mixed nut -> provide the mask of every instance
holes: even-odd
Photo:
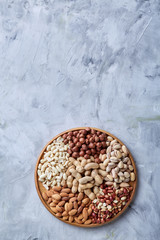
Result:
[[[39,181],[41,181],[46,190],[42,195],[44,199],[48,204],[56,216],[66,221],[71,222],[88,225],[89,224],[102,224],[109,220],[119,213],[130,199],[131,193],[133,189],[129,183],[134,182],[136,177],[129,154],[126,146],[122,145],[115,139],[105,133],[89,128],[80,130],[71,131],[60,136],[49,145],[44,153],[42,158],[39,163],[37,172]]]

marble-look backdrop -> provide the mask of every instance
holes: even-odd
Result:
[[[160,133],[160,0],[146,0],[47,0],[0,0],[0,240],[93,240],[160,240],[160,235]],[[35,189],[34,180],[34,169],[38,155],[46,143],[59,132],[77,126],[95,126],[106,130],[114,134],[127,144],[135,159],[138,171],[138,188],[134,201],[124,215],[111,224],[95,229],[86,229],[74,227],[61,222],[52,216],[44,207],[39,199]]]

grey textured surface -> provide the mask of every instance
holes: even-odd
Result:
[[[144,0],[92,0],[67,1],[63,0],[28,0],[0,0],[0,240],[63,240],[67,239],[76,240],[125,240],[160,240],[160,190],[159,186],[160,178],[160,48],[160,1]],[[95,229],[84,229],[70,226],[61,222],[55,218],[44,208],[37,195],[34,184],[34,169],[38,155],[46,143],[59,132],[76,126],[95,126],[113,133],[123,141],[131,151],[135,159],[139,176],[137,193],[134,201],[124,215],[111,224]]]

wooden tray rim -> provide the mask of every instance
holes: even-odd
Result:
[[[129,152],[129,156],[131,160],[132,164],[134,168],[134,172],[136,177],[135,181],[133,183],[133,190],[132,192],[130,201],[128,201],[124,208],[114,217],[110,220],[102,224],[91,224],[87,225],[75,223],[71,223],[60,218],[56,217],[56,216],[42,197],[41,190],[40,192],[39,184],[43,184],[42,183],[38,181],[37,169],[38,169],[39,162],[47,147],[50,144],[56,139],[62,135],[71,131],[86,129],[86,127],[76,127],[78,128],[73,128],[62,132],[58,134],[48,142],[42,150],[38,158],[35,168],[35,172],[34,176],[35,182],[35,186],[39,197],[44,206],[45,206],[50,213],[58,219],[64,222],[73,226],[83,227],[88,228],[95,227],[99,227],[107,224],[110,223],[115,220],[121,215],[123,214],[133,200],[135,193],[137,185],[137,172],[135,163],[130,151],[129,150],[127,146],[127,148]],[[90,127],[92,129],[103,132],[117,140],[121,145],[125,145],[126,146],[124,143],[112,134],[104,130],[98,129],[100,128]]]

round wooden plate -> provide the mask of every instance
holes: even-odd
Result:
[[[50,209],[49,204],[46,203],[42,197],[42,193],[47,190],[45,189],[40,181],[38,181],[38,177],[37,173],[39,162],[41,159],[48,145],[50,144],[57,138],[65,133],[72,131],[81,130],[87,128],[85,127],[77,127],[79,128],[75,128],[67,130],[57,135],[51,140],[48,142],[41,152],[38,158],[35,169],[35,181],[36,189],[38,193],[39,197],[43,204],[47,209],[50,213],[60,220],[71,225],[77,226],[80,227],[84,227],[88,228],[93,227],[98,227],[111,222],[112,221],[118,218],[127,208],[133,199],[135,193],[137,182],[137,175],[135,163],[132,156],[130,152],[129,151],[129,156],[131,160],[132,164],[134,168],[134,171],[136,178],[134,182],[129,182],[129,184],[133,187],[133,191],[131,193],[131,198],[120,212],[108,221],[102,224],[91,224],[87,225],[75,223],[69,223],[69,221],[64,221],[63,219],[56,217],[52,210]],[[125,145],[119,139],[110,133],[100,129],[96,128],[90,128],[93,129],[103,132],[117,140],[121,145]]]

